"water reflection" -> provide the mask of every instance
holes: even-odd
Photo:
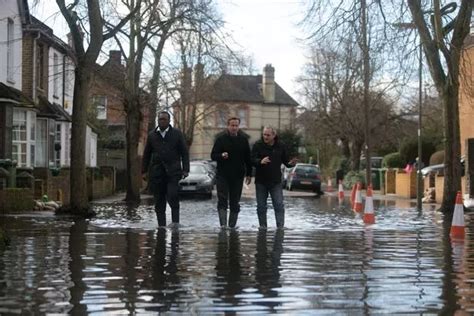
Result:
[[[420,213],[414,208],[397,208],[392,205],[376,202],[377,224],[364,226],[361,216],[333,199],[323,197],[319,199],[302,198],[288,201],[287,216],[288,229],[258,230],[254,204],[244,200],[239,229],[226,230],[215,227],[215,210],[212,204],[183,203],[183,225],[178,229],[157,229],[152,207],[127,208],[121,205],[101,205],[96,219],[71,221],[50,215],[29,215],[1,217],[0,221],[11,236],[11,244],[0,252],[0,314],[155,314],[159,313],[198,314],[282,313],[293,314],[449,314],[474,312],[474,260],[472,214],[466,214],[467,232],[465,241],[457,244],[449,239],[449,225],[444,224],[442,215],[427,207]]]

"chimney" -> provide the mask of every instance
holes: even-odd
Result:
[[[271,103],[275,102],[275,86],[274,75],[275,71],[274,66],[273,68],[271,64],[267,64],[264,68],[262,80],[263,92],[264,102],[267,103]]]
[[[110,50],[109,53],[109,62],[112,64],[117,65],[121,65],[121,51],[117,50]]]

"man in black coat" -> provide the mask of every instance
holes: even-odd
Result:
[[[150,191],[153,192],[155,203],[155,213],[156,211],[159,226],[166,226],[166,201],[170,205],[172,213],[172,222],[178,224],[179,222],[179,204],[178,189],[180,180],[188,176],[190,167],[188,150],[182,132],[170,125],[170,114],[167,112],[160,112],[158,116],[158,127],[149,133],[143,155],[142,174],[146,180],[146,174],[149,173],[148,181]]]
[[[260,228],[267,228],[267,198],[270,193],[275,214],[276,224],[278,228],[284,227],[284,209],[282,185],[281,165],[283,164],[288,167],[292,167],[297,162],[296,158],[289,160],[285,147],[278,140],[276,130],[272,127],[267,126],[263,128],[262,139],[253,144],[252,153],[252,162],[256,168],[255,181],[257,205],[257,212]]]
[[[240,119],[236,117],[228,118],[227,126],[227,130],[216,138],[211,154],[211,159],[217,162],[217,168],[216,185],[218,201],[217,208],[221,228],[227,225],[227,208],[229,207],[230,211],[228,225],[230,227],[235,227],[238,219],[238,214],[240,211],[240,207],[239,203],[241,196],[244,177],[247,185],[250,184],[251,178],[252,167],[250,159],[250,148],[248,140],[239,129]]]

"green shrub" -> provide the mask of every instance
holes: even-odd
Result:
[[[365,178],[365,171],[349,171],[344,177],[343,186],[344,184],[345,189],[351,189],[354,184],[358,182],[361,182],[364,188],[366,183]]]
[[[418,141],[417,137],[413,137],[404,140],[400,148],[400,154],[403,165],[409,163],[411,164],[415,162],[418,155]],[[436,147],[432,140],[422,139],[422,161],[424,165],[428,165],[431,155],[436,151]]]
[[[382,166],[385,168],[401,168],[404,166],[403,161],[401,157],[399,152],[394,152],[384,156],[382,163]]]

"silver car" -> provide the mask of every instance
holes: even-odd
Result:
[[[209,170],[207,166],[204,163],[192,162],[190,164],[190,171],[188,177],[187,177],[179,182],[179,193],[184,194],[197,194],[205,196],[207,198],[212,198],[212,191],[214,186],[214,182],[213,175]]]

